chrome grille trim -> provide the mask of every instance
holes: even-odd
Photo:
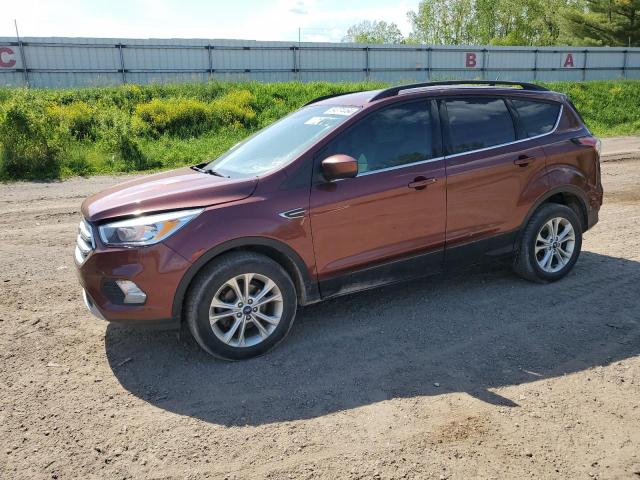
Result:
[[[92,250],[91,245],[89,245],[81,235],[78,235],[77,240],[77,245],[80,250],[83,254],[87,254]]]
[[[83,238],[87,239],[91,239],[92,237],[91,230],[84,219],[79,223],[79,233]]]
[[[75,259],[78,264],[82,264],[90,253],[95,247],[95,242],[94,240],[91,226],[87,223],[85,219],[82,219],[78,226],[78,234],[76,240],[75,255]]]

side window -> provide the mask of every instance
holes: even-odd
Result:
[[[517,112],[520,123],[527,137],[532,137],[551,132],[555,125],[557,120],[560,108],[560,104],[511,99],[511,103]]]
[[[343,154],[349,155],[358,160],[359,174],[426,160],[433,157],[433,129],[430,117],[428,100],[392,106],[381,109],[367,116],[330,143],[325,151],[324,155]]]
[[[450,146],[451,154],[480,149],[515,141],[516,135],[512,117],[503,99],[497,98],[458,98],[445,101],[449,122]]]

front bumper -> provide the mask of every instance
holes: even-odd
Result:
[[[85,305],[91,314],[98,318],[98,319],[105,320],[104,316],[100,312],[95,305],[93,301],[88,295],[85,289],[83,287],[82,292],[82,294]]]
[[[177,288],[184,274],[191,264],[187,260],[165,245],[161,243],[145,247],[133,248],[107,248],[99,245],[87,255],[82,263],[76,262],[78,278],[83,290],[83,298],[88,309],[96,317],[112,322],[145,325],[179,325],[179,319],[173,318],[173,304]],[[145,292],[147,297],[143,304],[126,304],[115,298],[108,287],[116,280],[131,280]]]

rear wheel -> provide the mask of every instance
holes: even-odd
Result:
[[[297,303],[295,288],[291,279],[280,265],[268,257],[250,252],[237,252],[225,255],[210,264],[196,277],[187,297],[186,316],[189,328],[199,345],[207,352],[220,358],[231,360],[246,359],[266,353],[284,338],[292,326],[296,311]]]
[[[519,275],[528,280],[542,283],[559,280],[567,274],[572,269],[580,254],[582,239],[582,226],[576,214],[571,208],[558,204],[550,203],[542,206],[536,211],[525,228],[520,243],[514,264],[514,269]]]

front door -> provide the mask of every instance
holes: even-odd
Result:
[[[358,159],[359,175],[354,178],[328,182],[317,176],[311,189],[310,208],[311,224],[318,277],[323,297],[348,292],[438,271],[442,266],[446,216],[446,181],[444,161],[440,155],[440,131],[431,114],[436,111],[435,103],[425,99],[381,108],[365,117],[337,137],[318,155],[317,162],[333,154],[346,154]]]

